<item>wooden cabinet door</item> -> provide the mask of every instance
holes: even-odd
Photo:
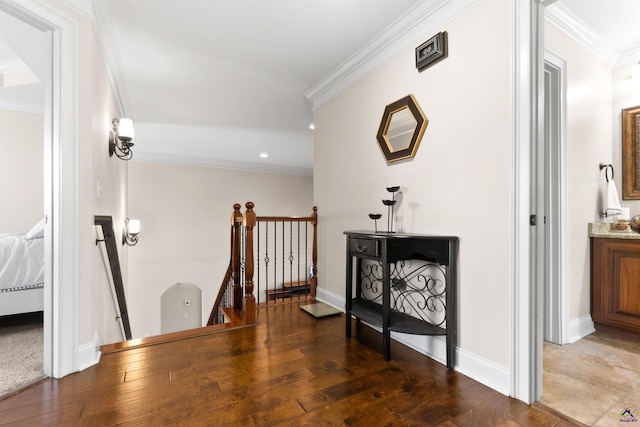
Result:
[[[592,315],[594,322],[606,324],[640,332],[640,240],[610,239],[594,238],[592,242]]]

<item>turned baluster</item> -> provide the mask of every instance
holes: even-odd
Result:
[[[254,206],[254,202],[246,202],[246,211],[244,217],[245,241],[245,292],[243,302],[243,311],[245,323],[250,324],[256,322],[256,307],[255,298],[253,294],[254,290],[254,283],[253,279],[254,271],[253,231],[256,224],[256,216],[253,210]]]
[[[241,237],[242,215],[240,211],[241,205],[239,204],[234,204],[234,211],[231,218],[232,235],[231,236],[231,250],[232,275],[233,291],[233,306],[235,310],[242,310],[242,289],[240,281],[240,257]]]
[[[310,280],[310,293],[312,298],[316,298],[317,280],[317,229],[318,221],[317,210],[318,210],[317,206],[313,206],[312,222],[313,228],[312,255],[312,276]]]

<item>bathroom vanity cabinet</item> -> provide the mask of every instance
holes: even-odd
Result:
[[[346,337],[351,338],[352,316],[382,329],[384,361],[390,360],[390,331],[422,335],[446,335],[446,363],[449,370],[455,367],[457,262],[458,238],[451,236],[432,236],[412,234],[380,233],[361,231],[346,231],[347,240],[346,253]]]
[[[591,310],[594,323],[604,325],[640,332],[640,236],[629,235],[625,238],[605,237],[591,237]]]

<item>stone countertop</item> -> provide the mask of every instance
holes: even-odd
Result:
[[[623,239],[640,240],[640,233],[632,231],[611,231],[611,223],[588,223],[588,231],[589,237],[598,238],[610,238]]]

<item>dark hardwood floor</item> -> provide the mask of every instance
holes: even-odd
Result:
[[[157,426],[161,425],[250,426],[410,426],[559,426],[580,425],[540,405],[529,406],[492,390],[457,372],[448,371],[444,366],[395,342],[392,347],[392,361],[382,361],[380,334],[359,324],[352,340],[345,340],[344,315],[316,319],[299,309],[298,302],[258,309],[258,325],[239,329],[231,329],[152,345],[124,347],[103,355],[98,365],[59,380],[46,379],[17,394],[0,401],[0,425],[48,426],[53,425],[105,426],[110,425]]]

